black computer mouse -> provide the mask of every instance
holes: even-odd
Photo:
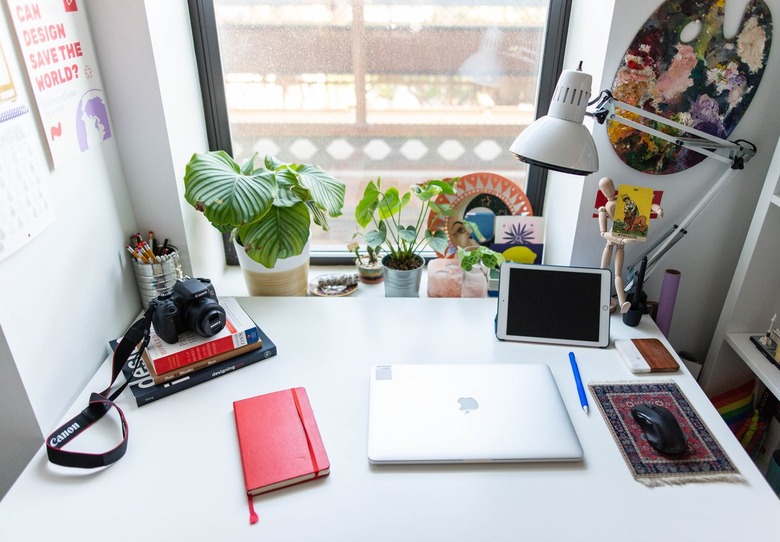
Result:
[[[677,420],[669,410],[661,406],[649,404],[640,404],[633,407],[631,411],[633,417],[640,427],[651,446],[660,452],[668,454],[680,454],[686,451],[687,447],[685,436]]]

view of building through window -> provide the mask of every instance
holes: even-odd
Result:
[[[380,176],[384,186],[397,185],[401,190],[416,182],[485,171],[504,175],[523,188],[527,169],[507,151],[512,141],[535,117],[535,100],[549,1],[543,0],[215,0],[215,7],[233,152],[240,163],[255,154],[272,154],[284,161],[316,164],[348,184],[344,216],[331,221],[330,233],[313,228],[312,249],[342,250],[355,231],[354,209],[367,182]]]

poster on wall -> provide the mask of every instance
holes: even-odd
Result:
[[[43,127],[54,167],[58,168],[71,159],[110,138],[112,134],[108,116],[108,110],[86,14],[79,0],[7,0],[9,10]]]
[[[10,102],[16,99],[17,95],[16,90],[3,49],[0,46],[0,103]]]

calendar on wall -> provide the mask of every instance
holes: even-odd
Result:
[[[33,129],[34,124],[28,107],[15,101],[10,103],[0,102],[0,262],[21,248],[34,238],[53,222],[53,211],[48,195],[45,172],[41,169],[42,162],[39,145],[33,144],[38,139]]]

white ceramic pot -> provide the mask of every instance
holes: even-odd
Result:
[[[310,252],[310,246],[308,241],[300,255],[277,260],[275,266],[270,269],[251,259],[246,253],[243,246],[238,243],[234,242],[238,258],[249,294],[253,296],[307,296]]]

